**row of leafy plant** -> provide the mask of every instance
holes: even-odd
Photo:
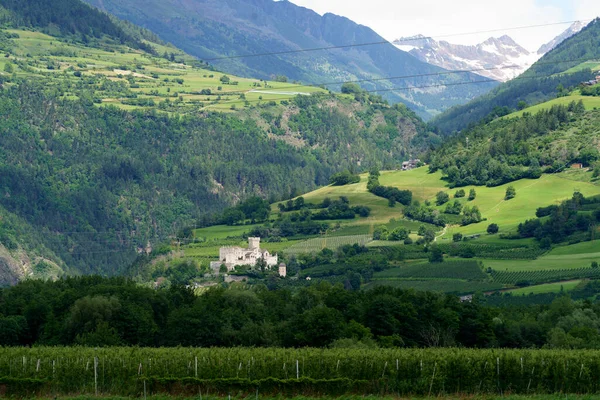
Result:
[[[94,349],[90,348],[43,348],[5,348],[0,361],[4,384],[10,386],[26,380],[46,381],[53,394],[66,394],[74,392],[90,394],[144,395],[144,387],[149,394],[192,390],[196,393],[211,389],[220,394],[235,392],[338,395],[349,393],[387,395],[495,394],[505,392],[524,394],[571,393],[597,393],[600,389],[600,351],[524,350],[410,349],[371,350],[367,349],[262,349],[240,348],[206,349],[189,348],[165,349],[127,348]]]
[[[550,270],[540,271],[502,271],[492,270],[491,274],[494,279],[494,281],[505,284],[514,284],[520,286],[526,286],[543,283],[561,281],[572,279],[583,279],[587,278],[596,279],[600,278],[600,269],[596,268],[580,268],[578,269]]]

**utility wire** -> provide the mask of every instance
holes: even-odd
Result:
[[[448,83],[414,86],[401,87],[382,89],[366,90],[361,93],[376,93],[385,92],[402,91],[420,89],[437,88],[441,87],[458,86],[474,84],[478,84],[498,82],[492,79],[484,79],[482,80]],[[256,100],[247,100],[235,99],[220,103],[206,106],[205,109],[214,106],[235,103],[242,101],[246,103],[265,102],[293,99],[294,96],[288,96],[285,97],[260,99]],[[556,74],[551,74],[549,75],[517,77],[511,81],[526,79],[541,79],[556,76]],[[259,93],[258,91],[253,93]]]
[[[378,78],[369,78],[354,80],[326,82],[310,84],[297,84],[277,87],[272,89],[266,88],[263,90],[259,89],[255,89],[248,91],[230,91],[217,93],[223,95],[238,95],[250,93],[255,93],[311,87],[319,88],[323,86],[336,85],[340,85],[348,83],[360,83],[386,81],[440,76],[465,73],[474,73],[488,71],[511,69],[522,67],[518,65],[514,64],[513,65],[496,67],[478,68],[463,70],[447,70],[442,72],[384,77]],[[553,65],[569,63],[589,61],[589,58],[574,59],[561,61],[547,61],[549,62],[538,61],[533,65]],[[490,80],[493,82],[499,82],[495,80]],[[273,93],[264,93],[268,95]]]
[[[258,57],[290,54],[317,51],[352,48],[388,44],[393,44],[387,40],[374,42],[323,47],[292,50],[273,52],[269,52],[243,55],[225,56],[205,59],[201,60],[205,62],[233,59],[249,58]],[[441,35],[433,37],[406,38],[400,39],[394,42],[409,42],[417,40],[425,40],[438,38],[446,38],[479,34],[500,32],[535,28],[571,24],[578,22],[590,22],[592,19],[580,20],[559,22],[544,24],[532,25],[508,28],[501,29],[485,30],[472,32],[453,34]]]

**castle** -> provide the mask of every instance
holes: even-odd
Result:
[[[221,247],[219,253],[219,261],[210,262],[211,269],[218,274],[221,265],[226,265],[228,272],[234,270],[236,266],[255,266],[260,260],[264,260],[267,267],[270,268],[277,265],[278,261],[278,255],[271,255],[269,251],[260,249],[260,238],[254,237],[248,237],[249,248],[233,247]]]

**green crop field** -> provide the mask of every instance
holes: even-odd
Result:
[[[201,109],[227,111],[273,101],[277,103],[297,96],[326,91],[320,88],[282,82],[274,82],[243,78],[229,75],[229,82],[220,81],[224,74],[193,66],[196,62],[193,58],[172,47],[151,43],[158,54],[171,53],[176,54],[176,62],[124,46],[111,43],[104,43],[104,48],[87,47],[82,44],[74,44],[39,32],[12,29],[7,31],[20,37],[11,40],[12,46],[10,54],[0,53],[0,66],[2,72],[6,63],[11,62],[18,77],[34,78],[50,84],[64,86],[64,98],[77,98],[81,93],[74,88],[82,85],[93,92],[99,105],[113,105],[126,110],[151,108],[168,112],[184,113]]]
[[[117,395],[140,398],[159,394],[185,396],[239,396],[246,399],[277,395],[286,398],[302,395],[315,396],[393,396],[398,399],[407,396],[423,396],[441,398],[448,396],[494,396],[508,394],[540,395],[558,393],[564,398],[570,398],[570,393],[594,395],[600,390],[600,352],[592,350],[574,350],[430,349],[301,349],[216,348],[212,349],[188,348],[155,349],[141,348],[3,348],[0,359],[0,383],[5,398],[53,397],[76,394],[106,398]]]
[[[484,260],[484,265],[498,271],[506,271],[510,272],[523,271],[536,271],[557,270],[589,268],[592,262],[596,261],[600,263],[600,240],[595,241],[586,242],[568,246],[557,247],[545,255],[534,260],[513,260],[509,262],[505,260]]]
[[[411,264],[375,273],[372,279],[406,279],[410,278],[417,279],[452,279],[463,280],[482,281],[488,279],[487,275],[483,273],[479,264],[477,261],[447,261],[443,263],[429,263]]]
[[[202,228],[194,230],[194,237],[199,238],[203,238],[206,240],[225,239],[229,237],[239,237],[246,234],[259,225],[244,225],[236,226],[219,225],[206,228]]]
[[[504,288],[503,284],[492,282],[471,282],[456,280],[374,280],[365,285],[365,289],[370,289],[379,286],[387,286],[404,289],[412,289],[418,291],[429,291],[459,294],[470,294],[476,292],[482,292],[495,291]]]
[[[574,280],[572,281],[560,282],[538,285],[517,289],[506,291],[509,293],[516,295],[543,294],[544,293],[557,293],[562,291],[566,292],[570,291],[574,289],[581,284],[582,280]]]
[[[356,244],[365,245],[373,240],[371,235],[354,235],[352,236],[341,236],[317,238],[307,240],[299,242],[286,249],[285,253],[289,255],[305,253],[316,253],[326,248],[333,250],[335,250],[342,246]]]

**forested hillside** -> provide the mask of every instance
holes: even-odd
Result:
[[[501,119],[466,130],[460,134],[447,140],[438,148],[430,153],[430,171],[442,169],[452,187],[456,186],[479,185],[496,186],[523,178],[539,178],[543,172],[550,173],[562,171],[574,163],[580,163],[585,167],[598,168],[600,173],[598,142],[600,119],[600,112],[596,110],[586,111],[583,101],[562,105],[555,105],[536,114],[525,113],[522,117]]]
[[[68,273],[118,273],[122,267],[133,260],[136,250],[175,234],[179,228],[193,224],[200,216],[252,195],[277,200],[327,184],[330,174],[345,169],[367,168],[372,165],[394,166],[425,137],[425,126],[406,108],[339,100],[334,97],[299,98],[286,108],[270,107],[238,114],[211,113],[185,117],[171,116],[155,112],[128,112],[113,108],[99,108],[85,101],[59,100],[55,91],[22,82],[0,92],[0,107],[4,117],[0,122],[0,130],[9,133],[0,137],[0,192],[2,244],[16,251],[21,247],[54,262]],[[272,132],[267,121],[281,127],[279,131]],[[23,273],[37,273],[33,265]],[[45,263],[39,272],[42,276],[46,269]],[[15,276],[2,282],[14,282]]]
[[[504,115],[519,107],[542,102],[562,94],[570,88],[576,87],[582,82],[587,81],[594,76],[591,71],[587,61],[600,59],[600,20],[596,19],[579,33],[566,40],[542,58],[521,76],[503,84],[494,89],[489,93],[466,104],[451,109],[436,118],[432,123],[442,131],[447,134],[460,130],[485,118]]]
[[[153,51],[151,47],[126,32],[106,14],[78,0],[0,0],[0,24],[7,24],[13,27],[29,27],[40,28],[48,33],[72,36],[85,42],[90,41],[88,37],[97,38],[109,36],[124,44],[147,51]]]
[[[275,76],[285,76],[290,79],[317,85],[322,83],[333,90],[339,90],[341,84],[334,83],[356,80],[367,90],[378,90],[389,101],[406,103],[421,116],[428,118],[454,105],[461,104],[488,91],[497,85],[493,82],[463,85],[456,83],[481,81],[481,77],[471,73],[448,74],[445,70],[420,61],[393,46],[371,29],[357,24],[346,18],[331,14],[319,15],[313,11],[286,1],[260,0],[204,0],[189,2],[170,0],[86,0],[89,4],[155,32],[164,40],[173,43],[190,54],[217,66],[221,70],[238,75],[269,79]],[[420,90],[405,90],[417,86]],[[323,48],[328,50],[304,51]],[[367,43],[378,43],[374,45],[363,46]],[[380,78],[396,77],[390,80]]]

